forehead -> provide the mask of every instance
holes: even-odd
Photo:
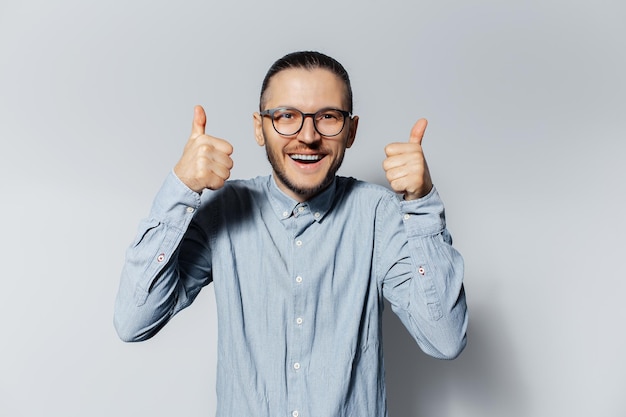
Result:
[[[321,68],[310,69],[298,68],[291,68],[279,72],[272,77],[268,85],[265,96],[266,108],[285,106],[296,107],[304,111],[315,111],[323,107],[337,107],[342,108],[346,106],[346,87],[342,79],[329,70]]]

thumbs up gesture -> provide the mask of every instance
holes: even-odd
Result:
[[[392,189],[398,193],[404,193],[404,200],[412,200],[420,198],[429,193],[433,185],[423,151],[421,144],[427,125],[427,119],[421,119],[416,122],[411,131],[409,142],[399,143],[391,143],[385,147],[386,158],[383,163],[383,168],[386,173],[386,177],[389,182]]]
[[[232,145],[224,140],[205,134],[206,116],[204,109],[200,106],[195,106],[191,135],[184,149],[183,154],[174,168],[174,172],[177,176],[187,187],[196,192],[200,193],[206,188],[214,190],[221,188],[229,177],[233,162],[230,156],[233,151]]]

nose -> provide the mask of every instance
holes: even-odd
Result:
[[[311,144],[317,142],[321,140],[321,136],[315,128],[314,123],[313,115],[305,115],[302,128],[301,129],[297,136],[298,140],[304,143]]]

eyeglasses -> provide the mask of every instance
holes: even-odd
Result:
[[[322,109],[314,113],[304,113],[298,109],[286,107],[282,107],[265,110],[259,113],[262,116],[267,116],[271,117],[273,127],[278,134],[285,136],[289,136],[296,135],[302,128],[306,117],[311,117],[316,131],[321,135],[327,137],[331,137],[339,135],[342,131],[345,125],[346,119],[351,117],[351,113],[347,111],[331,108]]]

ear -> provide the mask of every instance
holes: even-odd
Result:
[[[350,148],[353,144],[355,140],[358,124],[359,118],[358,116],[354,116],[350,121],[350,126],[348,135],[346,143],[346,148]]]
[[[263,133],[263,129],[262,124],[263,120],[263,116],[260,115],[258,111],[253,114],[253,119],[255,138],[256,141],[259,146],[264,146],[265,144],[265,139]]]

